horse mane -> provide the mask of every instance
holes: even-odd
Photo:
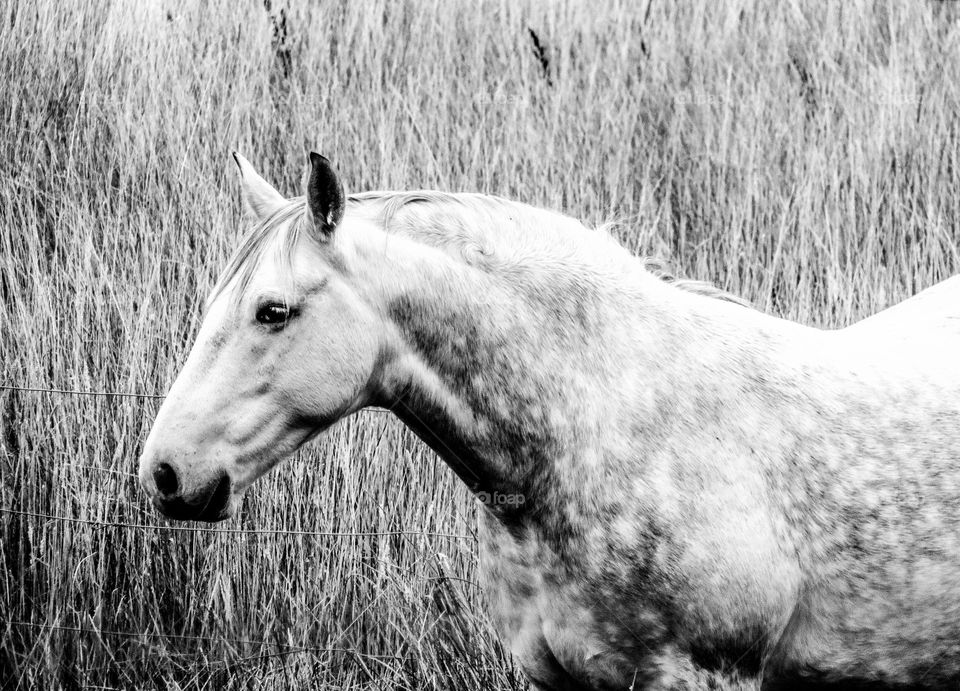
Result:
[[[557,240],[556,225],[572,227],[570,235],[579,250],[583,249],[583,231],[595,233],[597,242],[590,245],[596,254],[628,255],[631,261],[639,260],[644,269],[664,282],[682,290],[752,308],[748,300],[703,281],[678,277],[669,267],[669,263],[660,258],[630,255],[609,232],[613,224],[605,224],[590,230],[571,217],[492,195],[473,193],[450,193],[431,191],[387,192],[361,192],[350,196],[350,201],[358,205],[373,204],[378,223],[391,231],[416,228],[417,237],[423,237],[425,228],[433,241],[448,247],[456,247],[468,262],[475,263],[481,260],[489,265],[493,259],[493,254],[478,237],[477,228],[493,220],[502,225],[504,216],[523,228],[523,239],[529,243],[530,234],[539,232],[548,246],[556,247]],[[544,230],[549,225],[541,222],[544,216],[548,217],[554,227]],[[560,233],[560,240],[565,239],[566,233]],[[436,214],[441,207],[446,213]]]
[[[472,193],[451,193],[432,191],[378,191],[353,194],[347,198],[352,211],[368,217],[390,232],[405,233],[456,253],[472,264],[494,265],[498,263],[509,265],[511,258],[494,251],[491,240],[508,219],[518,229],[516,253],[538,253],[546,248],[570,254],[587,252],[603,262],[621,266],[639,261],[643,269],[666,283],[685,291],[749,307],[749,302],[707,282],[677,277],[662,259],[633,256],[615,240],[606,224],[592,230],[569,216],[491,195]],[[214,290],[211,300],[236,279],[236,288],[231,291],[235,298],[244,294],[257,267],[270,247],[281,265],[292,267],[292,257],[296,246],[304,234],[305,198],[298,197],[289,200],[267,218],[256,224],[245,236],[227,264]],[[593,242],[583,243],[584,232],[591,233]]]
[[[686,291],[729,302],[745,307],[752,308],[752,304],[744,298],[728,291],[717,287],[709,282],[692,279],[681,278],[673,274],[665,261],[654,257],[645,256],[640,258],[645,270],[657,277],[664,282]]]

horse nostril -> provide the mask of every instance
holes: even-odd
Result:
[[[166,497],[174,496],[178,490],[178,481],[176,472],[170,464],[162,462],[155,469],[153,475],[155,483],[159,493]]]

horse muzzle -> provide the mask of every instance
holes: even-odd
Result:
[[[161,461],[153,464],[141,463],[140,481],[155,508],[166,517],[175,520],[191,520],[209,522],[217,522],[230,517],[233,513],[231,498],[232,494],[232,484],[228,474],[223,472],[198,488],[191,490],[183,486],[180,475],[174,465],[165,461]]]

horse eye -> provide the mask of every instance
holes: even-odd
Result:
[[[256,319],[260,324],[273,325],[283,323],[287,321],[290,315],[290,311],[288,307],[282,304],[274,303],[270,303],[259,307],[256,313]]]

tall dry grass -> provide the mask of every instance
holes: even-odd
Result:
[[[263,3],[0,2],[0,386],[160,394],[171,383],[198,326],[199,303],[240,233],[237,187],[229,151],[237,147],[286,192],[297,192],[309,148],[336,160],[350,189],[419,188],[484,191],[561,209],[592,223],[616,217],[623,242],[637,252],[670,256],[684,274],[717,282],[775,313],[825,327],[848,323],[958,271],[960,180],[958,100],[960,36],[956,3],[934,1],[815,3],[456,2]],[[390,418],[362,413],[304,451],[253,489],[240,518],[222,528],[239,532],[159,529],[132,476],[158,400],[56,394],[0,388],[0,522],[3,574],[0,580],[0,686],[14,688],[523,688],[524,682],[486,622],[475,578],[474,506],[443,465]]]

